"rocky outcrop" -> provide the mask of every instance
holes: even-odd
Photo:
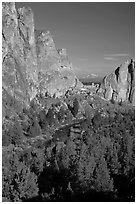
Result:
[[[135,102],[135,64],[134,60],[132,60],[129,62],[127,61],[123,64],[118,67],[114,72],[107,76],[105,76],[101,85],[100,89],[104,96],[106,100],[112,100],[117,102],[121,102],[126,101],[131,102],[134,106]]]
[[[78,80],[73,71],[73,67],[67,55],[66,49],[56,49],[54,41],[49,31],[41,31],[35,30],[34,25],[33,13],[30,8],[21,8],[16,10],[14,2],[4,2],[2,8],[2,71],[3,105],[3,114],[7,111],[9,112],[8,105],[20,109],[25,103],[25,106],[29,106],[30,102],[38,95],[54,97],[59,97],[63,95],[67,95],[71,92],[80,88],[84,85]],[[96,92],[107,100],[111,100],[119,102],[124,101],[130,101],[134,106],[135,102],[135,63],[132,59],[131,62],[126,61],[123,65],[119,66],[114,72],[109,75],[104,77],[102,84],[98,87],[92,87],[91,92],[96,94]]]
[[[66,53],[66,50],[64,49],[57,50],[54,43],[53,39],[49,31],[35,31],[34,27],[34,23],[33,14],[30,8],[21,8],[16,11],[15,3],[11,2],[4,2],[2,8],[2,55],[3,65],[2,75],[3,89],[3,97],[6,101],[7,96],[12,97],[16,100],[22,104],[29,105],[30,101],[39,93],[43,95],[47,94],[51,96],[50,97],[63,95],[71,87],[75,87],[78,80],[73,72],[72,64],[70,63]]]
[[[16,11],[15,4],[11,2],[9,3],[5,2],[3,3],[2,12],[3,16],[2,17],[2,55],[3,59],[2,66],[2,76],[3,96],[7,95],[10,97],[12,96],[13,98],[21,103],[29,104],[29,100],[36,90],[38,80],[38,76],[37,72],[38,68],[37,65],[37,61],[35,49],[34,27],[32,10],[23,8]]]
[[[74,87],[76,84],[76,77],[73,72],[72,68],[72,64],[70,62],[66,53],[66,50],[64,49],[57,50],[51,35],[49,31],[48,32],[44,31],[37,31],[36,34],[36,46],[38,63],[39,73],[38,75],[39,79],[39,85],[40,90],[43,95],[47,93],[51,95],[52,96],[56,95],[57,96],[64,95],[67,90],[71,87]]]

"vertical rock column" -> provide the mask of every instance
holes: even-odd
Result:
[[[31,10],[23,8],[16,11],[15,3],[9,2],[11,3],[4,2],[2,6],[2,48],[3,60],[2,69],[3,67],[2,74],[3,90],[12,97],[16,100],[28,105],[31,98],[35,95],[36,91],[35,91],[37,84],[37,62],[35,45],[34,32],[34,28],[33,15]]]
[[[104,96],[107,100],[111,100],[119,102],[124,101],[130,101],[133,105],[135,102],[135,64],[134,60],[131,60],[131,62],[126,61],[126,62],[118,67],[114,72],[109,75],[104,77],[101,87],[104,91]]]

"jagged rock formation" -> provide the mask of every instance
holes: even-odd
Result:
[[[2,79],[3,97],[2,95],[3,103],[3,117],[6,115],[13,115],[13,112],[19,113],[23,106],[30,106],[30,102],[42,95],[45,101],[45,96],[57,97],[64,95],[68,97],[74,92],[81,94],[83,91],[90,95],[96,95],[96,92],[107,100],[120,101],[130,101],[134,106],[135,102],[135,63],[132,59],[131,63],[127,62],[119,67],[111,74],[105,77],[101,86],[99,87],[93,86],[91,90],[86,91],[81,89],[82,85],[73,72],[73,67],[67,56],[66,49],[56,49],[54,41],[49,31],[39,31],[34,29],[34,23],[33,14],[30,8],[21,8],[16,10],[14,2],[4,2],[2,9],[2,49]],[[78,105],[82,109],[76,114],[81,117],[82,110],[85,104]],[[70,105],[70,111],[74,112],[74,108],[73,106]],[[89,110],[87,113],[91,114]]]
[[[112,100],[117,102],[126,101],[131,102],[134,106],[135,102],[135,64],[134,60],[132,60],[129,62],[127,61],[123,64],[118,67],[114,72],[109,75],[104,77],[102,84],[98,92],[103,92],[104,97],[108,100]]]
[[[33,14],[30,8],[21,8],[16,11],[15,3],[11,2],[4,2],[2,8],[2,47],[3,71],[2,69],[3,93],[3,100],[7,101],[7,98],[17,101],[24,104],[29,105],[30,101],[40,92],[44,95],[47,94],[51,96],[58,96],[62,95],[71,87],[77,86],[78,80],[72,70],[72,65],[69,61],[65,49],[57,50],[51,35],[50,32],[40,31],[34,31],[34,23]]]
[[[65,94],[65,92],[69,89],[67,88],[74,87],[76,84],[76,78],[73,72],[72,68],[72,64],[70,63],[65,49],[63,49],[57,50],[51,35],[49,31],[48,32],[44,31],[37,31],[35,36],[36,40],[36,46],[38,63],[39,73],[38,78],[39,76],[39,87],[43,95],[48,92],[51,96],[55,96],[53,95],[59,96]]]

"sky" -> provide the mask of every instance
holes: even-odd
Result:
[[[99,76],[103,76],[110,73],[117,68],[120,64],[124,62],[128,59],[135,58],[135,3],[131,2],[21,2],[16,3],[16,8],[23,7],[30,7],[34,14],[35,29],[44,29],[50,31],[55,43],[56,48],[66,48],[70,59],[74,67],[74,71],[78,77],[84,77],[90,74],[94,74]]]

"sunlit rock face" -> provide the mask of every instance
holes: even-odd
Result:
[[[115,72],[114,72],[109,75],[104,77],[101,87],[104,91],[104,96],[107,100],[111,100],[119,102],[124,101],[128,101],[132,103],[134,106],[135,90],[135,64],[134,60],[132,60],[129,62],[127,61],[116,69]]]
[[[2,63],[3,69],[2,73],[2,77],[4,96],[7,95],[11,96],[16,100],[23,104],[28,105],[33,98],[40,92],[44,95],[47,94],[53,97],[60,96],[64,94],[69,88],[73,88],[77,86],[78,80],[72,70],[73,70],[72,65],[69,60],[65,49],[56,50],[55,44],[51,35],[49,31],[35,31],[34,26],[34,21],[33,14],[30,8],[21,8],[16,11],[15,3],[11,2],[9,3],[5,2],[2,6]]]
[[[3,66],[2,75],[3,89],[8,94],[12,96],[17,100],[23,103],[28,104],[31,97],[36,91],[37,79],[37,61],[35,49],[34,28],[33,15],[31,10],[23,8],[16,11],[14,3],[7,3],[3,3],[2,12],[3,16],[2,17],[2,54]]]
[[[76,82],[77,80],[74,74],[72,69],[72,65],[69,60],[65,49],[61,49],[57,50],[55,46],[55,44],[51,35],[49,31],[48,32],[44,31],[36,31],[35,36],[36,40],[37,60],[38,60],[39,76],[38,74],[39,79],[40,91],[41,91],[43,95],[47,93],[51,96],[58,96],[64,95],[67,90],[71,87],[75,87],[76,86]]]

